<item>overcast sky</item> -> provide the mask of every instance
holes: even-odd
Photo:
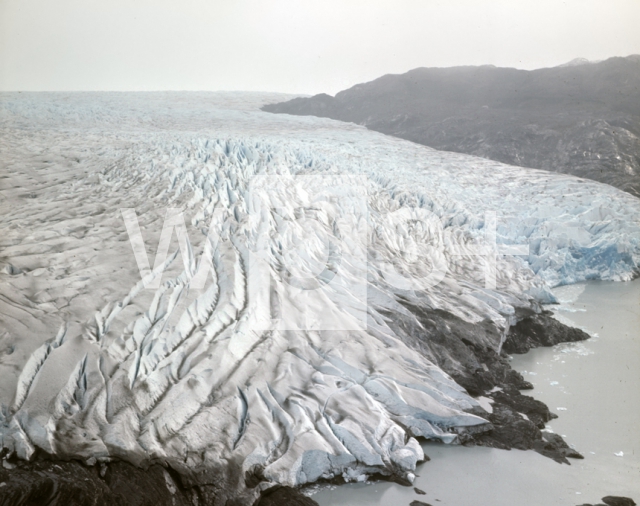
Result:
[[[303,93],[334,92],[388,73],[401,73],[416,67],[490,64],[528,69],[552,66],[580,57],[596,59],[640,53],[640,0],[248,0],[0,0],[0,90],[253,90]]]

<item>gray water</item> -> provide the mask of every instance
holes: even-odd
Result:
[[[321,506],[408,505],[413,499],[440,506],[572,506],[585,503],[596,503],[604,495],[620,495],[640,499],[640,279],[629,283],[592,282],[555,289],[562,303],[554,311],[561,321],[584,329],[593,336],[588,341],[533,350],[525,355],[513,356],[512,364],[536,387],[529,394],[546,403],[559,417],[548,424],[547,429],[560,434],[584,456],[584,460],[571,460],[571,465],[561,465],[532,451],[508,451],[477,447],[471,448],[424,442],[423,448],[432,460],[419,466],[415,486],[425,491],[427,495],[417,495],[412,488],[384,482],[321,486],[309,491]]]

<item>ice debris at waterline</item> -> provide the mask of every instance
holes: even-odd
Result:
[[[509,328],[523,315],[540,311],[540,303],[554,301],[548,287],[588,279],[631,280],[640,262],[640,200],[612,187],[563,175],[519,168],[469,156],[438,151],[328,119],[265,114],[258,109],[274,95],[227,93],[140,93],[4,94],[0,103],[2,247],[0,282],[0,435],[2,447],[27,460],[39,449],[59,458],[79,458],[91,464],[117,458],[137,464],[163,462],[196,482],[214,479],[227,496],[251,501],[269,484],[299,485],[337,476],[353,481],[378,472],[410,481],[423,453],[416,436],[456,443],[490,428],[481,405],[431,358],[416,351],[393,331],[394,314],[420,328],[416,311],[490,325],[495,331],[468,337],[499,352]],[[155,251],[167,216],[184,232],[164,260],[140,273],[129,238],[139,229],[147,252]],[[523,256],[502,256],[504,246],[529,246]],[[188,227],[180,228],[180,218],[170,208],[182,211]],[[447,360],[446,344],[438,356]]]

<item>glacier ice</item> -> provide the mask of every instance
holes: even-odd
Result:
[[[231,93],[139,93],[3,94],[0,103],[2,246],[0,286],[1,347],[0,364],[0,439],[2,446],[28,459],[37,448],[62,458],[79,458],[91,463],[120,457],[136,464],[163,462],[186,474],[222,473],[234,495],[249,500],[270,483],[298,485],[341,475],[350,481],[375,472],[410,479],[423,455],[417,436],[455,443],[465,434],[487,429],[481,405],[431,361],[403,344],[388,324],[389,313],[408,313],[404,300],[449,312],[468,322],[491,321],[503,336],[521,309],[539,310],[540,303],[556,301],[548,288],[592,279],[629,280],[636,274],[640,260],[640,200],[610,186],[569,176],[519,168],[460,154],[441,152],[328,119],[266,114],[258,109],[274,95]],[[121,210],[133,209],[148,253],[157,246],[168,207],[184,211],[191,246],[179,249],[176,240],[164,263],[141,279]],[[309,290],[299,273],[285,270],[296,255],[319,272],[325,286]],[[212,264],[204,286],[198,289],[193,279],[204,257]],[[500,255],[498,246],[528,245],[528,256]],[[493,233],[497,246],[478,256],[478,248]],[[494,263],[495,288],[485,285],[485,272]],[[266,276],[268,291],[252,289],[259,276]],[[441,272],[435,283],[411,284]],[[488,225],[486,212],[495,212],[495,232]],[[262,176],[267,187],[255,186]]]

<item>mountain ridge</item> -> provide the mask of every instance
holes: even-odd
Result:
[[[369,82],[356,85],[335,95],[322,94],[264,106],[266,112],[319,116],[356,123],[376,131],[442,150],[470,154],[510,164],[576,175],[612,185],[640,197],[640,54],[587,64],[538,69],[533,71],[489,66],[472,66],[441,68],[417,68],[402,74],[388,74]]]

